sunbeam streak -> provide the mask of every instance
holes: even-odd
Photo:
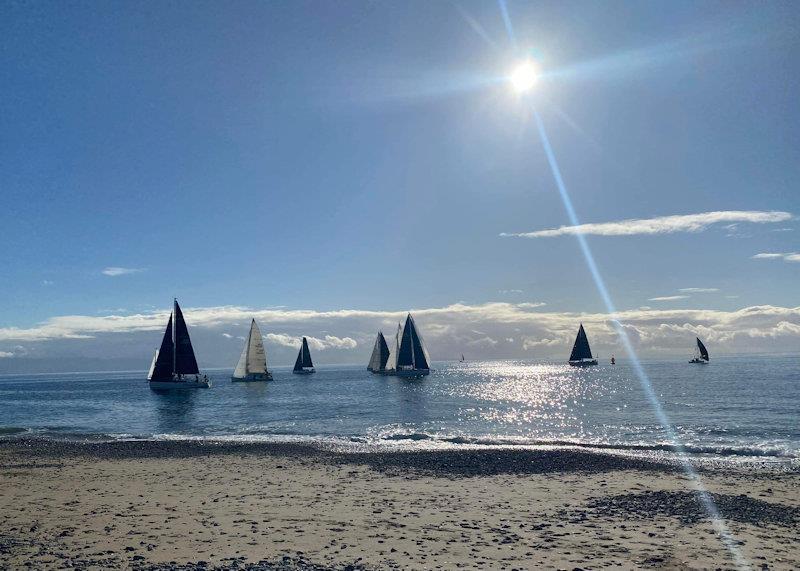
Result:
[[[516,38],[513,29],[507,6],[505,0],[498,0],[504,23],[510,40],[513,48],[516,52],[517,45]]]
[[[621,322],[615,319],[611,319],[613,326],[632,364],[641,386],[652,406],[654,412],[679,456],[683,470],[692,483],[693,488],[699,496],[716,532],[740,569],[749,569],[750,565],[743,557],[710,495],[705,489],[699,476],[695,470],[659,400]],[[538,112],[534,106],[533,115],[537,128],[552,174],[571,223],[577,227],[580,223],[565,185],[542,120]],[[594,258],[585,236],[579,233],[576,237],[597,288],[610,315],[614,316],[617,312]]]

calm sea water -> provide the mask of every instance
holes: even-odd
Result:
[[[436,371],[424,379],[409,380],[371,375],[363,367],[323,366],[312,376],[295,376],[287,369],[275,369],[273,383],[230,383],[230,371],[212,371],[213,389],[158,393],[149,389],[141,373],[94,373],[0,377],[0,435],[42,434],[56,438],[225,438],[259,440],[317,440],[377,447],[425,447],[504,444],[527,445],[588,445],[646,452],[665,450],[671,441],[655,416],[653,406],[628,363],[577,370],[561,364],[517,361],[435,363]],[[706,366],[688,364],[683,360],[644,362],[655,393],[689,452],[733,458],[755,456],[765,459],[800,459],[800,357],[746,358],[716,359]]]

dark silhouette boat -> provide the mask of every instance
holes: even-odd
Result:
[[[592,355],[588,340],[583,325],[580,324],[578,333],[569,358],[569,365],[578,367],[593,366],[598,364],[598,361]]]
[[[311,357],[306,337],[303,337],[301,347],[299,351],[298,356],[293,369],[293,374],[310,374],[315,373],[315,369]]]
[[[710,358],[707,350],[705,346],[699,338],[696,338],[696,344],[695,353],[693,357],[688,363],[701,364],[705,364],[709,362]]]
[[[151,389],[171,389],[210,388],[211,382],[205,374],[201,376],[190,339],[188,329],[181,310],[175,298],[173,310],[170,316],[160,347],[155,353],[147,378]]]

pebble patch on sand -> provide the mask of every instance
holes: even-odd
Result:
[[[623,517],[636,517],[660,515],[678,518],[683,524],[692,525],[709,518],[699,493],[690,491],[665,491],[661,490],[598,498],[589,502],[588,506],[593,514],[602,516]],[[723,518],[741,523],[746,523],[758,526],[773,525],[788,527],[796,525],[800,522],[800,509],[791,506],[755,499],[743,494],[737,495],[711,493],[710,496]]]

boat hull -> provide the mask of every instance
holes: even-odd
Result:
[[[253,373],[249,374],[244,377],[238,377],[232,376],[231,379],[232,382],[260,382],[269,381],[273,380],[271,373]]]
[[[706,361],[702,359],[692,359],[688,361],[690,362],[688,363],[695,364],[707,364],[707,361]]]
[[[583,367],[594,366],[598,365],[598,361],[595,359],[585,359],[578,361],[569,361],[569,365],[575,367]]]
[[[383,374],[404,378],[417,378],[429,375],[431,371],[428,369],[402,369],[389,371]]]
[[[309,368],[311,369],[306,369],[292,370],[293,374],[304,375],[308,375],[312,374],[316,372],[314,368]]]
[[[180,390],[189,389],[194,389],[211,388],[211,380],[202,380],[196,381],[192,380],[188,381],[170,381],[166,380],[164,381],[148,381],[150,388],[156,390],[163,390],[176,389]]]

